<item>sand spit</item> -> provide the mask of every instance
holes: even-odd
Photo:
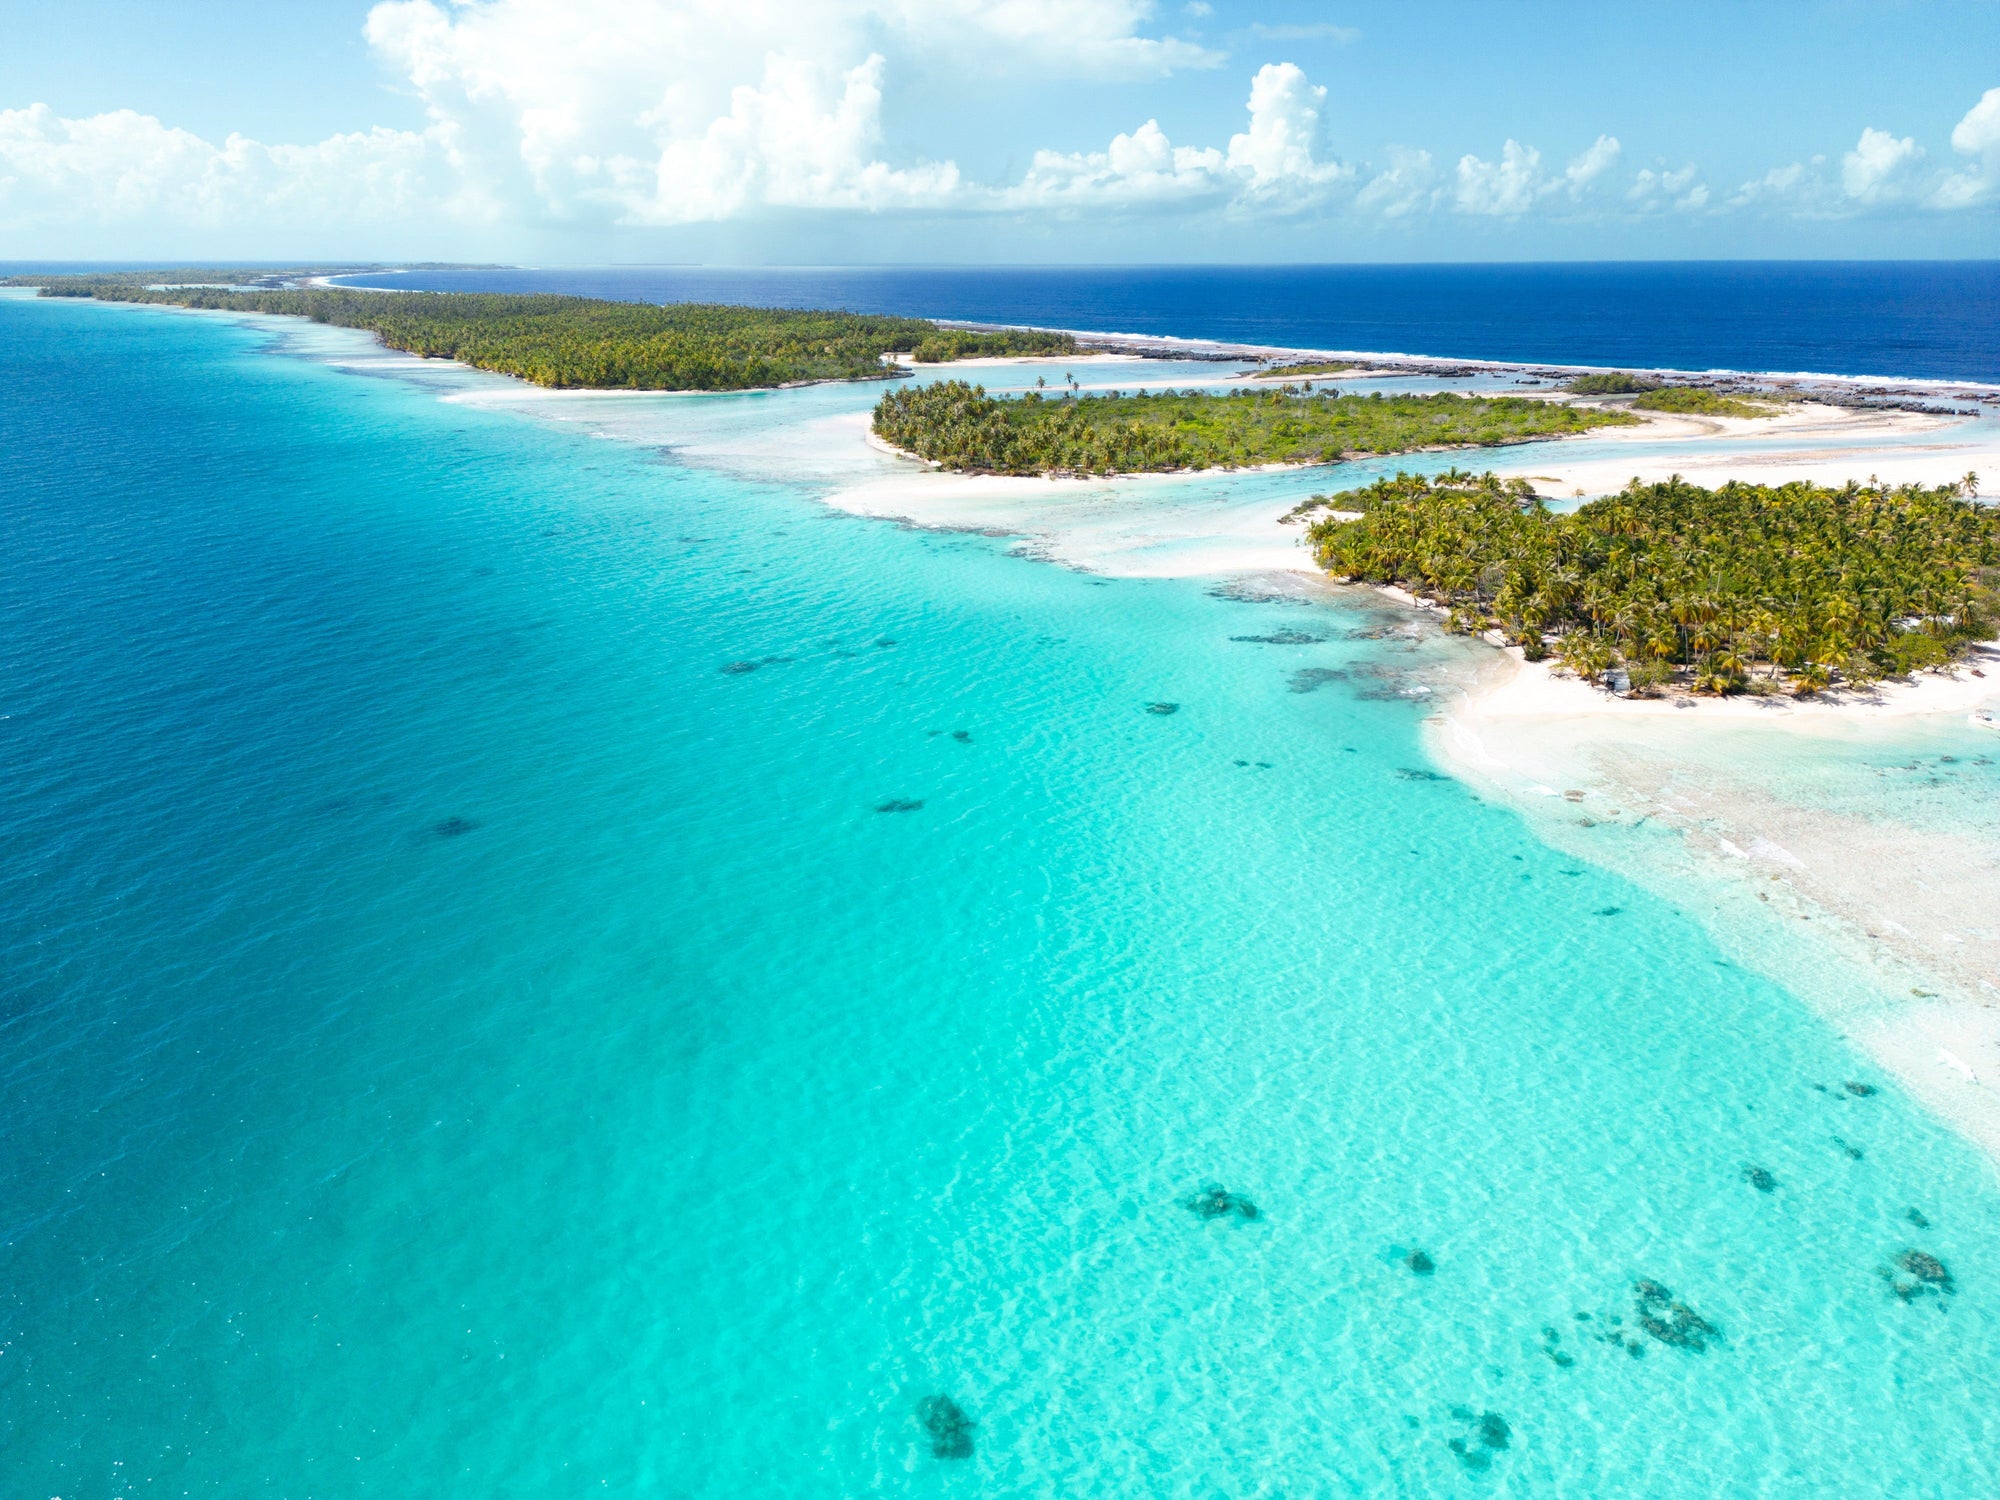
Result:
[[[823,429],[850,427],[893,467],[832,490],[824,500],[839,510],[930,528],[1020,537],[1020,552],[1084,571],[1131,577],[1184,577],[1293,571],[1316,574],[1299,527],[1282,525],[1279,520],[1301,497],[1292,491],[1273,491],[1269,485],[1234,486],[1227,479],[1269,472],[1246,470],[1099,479],[976,476],[939,472],[874,437],[864,412],[815,424]]]

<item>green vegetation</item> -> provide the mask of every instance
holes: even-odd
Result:
[[[1641,693],[1684,681],[1697,692],[1769,691],[1783,684],[1797,694],[1945,665],[2000,624],[2000,509],[1970,501],[1977,479],[1938,488],[1728,484],[1711,491],[1673,479],[1588,503],[1569,515],[1550,513],[1523,483],[1453,471],[1433,480],[1407,475],[1329,499],[1339,509],[1365,512],[1358,521],[1321,520],[1307,531],[1321,565],[1340,576],[1399,585],[1447,607],[1449,627],[1469,632],[1497,629],[1537,660],[1553,649],[1564,666],[1591,681],[1620,666]]]
[[[1327,361],[1313,362],[1307,361],[1266,366],[1253,373],[1258,378],[1318,376],[1338,374],[1363,367],[1351,361]]]
[[[1006,401],[988,396],[983,387],[950,381],[889,392],[875,408],[874,429],[885,441],[952,470],[1015,475],[1156,472],[1276,463],[1322,463],[1357,454],[1381,454],[1460,446],[1494,446],[1636,422],[1629,415],[1554,404],[1523,397],[1405,396],[1312,394],[1290,386],[1217,395],[1193,391],[1048,398],[1037,392]]]
[[[1072,335],[1030,330],[983,331],[927,325],[930,330],[906,350],[898,349],[894,352],[907,352],[917,363],[944,363],[964,359],[988,357],[1014,357],[1076,354],[1077,346]]]
[[[390,347],[427,357],[447,358],[555,388],[722,390],[768,387],[807,381],[883,378],[883,354],[899,353],[937,359],[1000,354],[1070,354],[1076,347],[1069,335],[1030,331],[980,332],[941,328],[926,320],[845,313],[691,304],[652,305],[563,296],[369,291],[344,289],[230,290],[204,286],[148,291],[146,278],[209,276],[208,272],[177,271],[39,279],[43,295],[301,316],[317,322],[368,330]]]
[[[1775,416],[1779,411],[1774,405],[1724,395],[1707,389],[1683,386],[1660,389],[1640,396],[1630,404],[1633,408],[1668,413],[1754,418]]]
[[[1621,371],[1583,374],[1569,381],[1563,388],[1574,395],[1612,395],[1633,394],[1658,390],[1662,383],[1654,378]]]
[[[1589,396],[1634,395],[1638,398],[1629,404],[1632,409],[1678,414],[1691,414],[1750,418],[1775,416],[1778,409],[1765,400],[1749,400],[1696,386],[1666,384],[1652,377],[1620,371],[1584,374],[1569,381],[1563,388],[1571,394]]]

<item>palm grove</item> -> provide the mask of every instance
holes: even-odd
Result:
[[[1103,475],[1281,463],[1330,463],[1346,456],[1408,452],[1430,448],[1495,446],[1638,422],[1630,414],[1521,397],[1340,395],[1288,386],[1217,394],[1193,390],[1048,398],[1039,389],[1019,398],[994,398],[981,387],[954,380],[891,391],[876,406],[872,426],[883,440],[951,470],[1012,475]]]
[[[1454,630],[1500,632],[1535,660],[1553,652],[1562,665],[1592,681],[1622,667],[1636,692],[1682,683],[1703,694],[1785,687],[1800,694],[1945,665],[1993,634],[2000,619],[2000,510],[1971,500],[1976,476],[1955,487],[1727,483],[1712,491],[1679,480],[1628,488],[1563,515],[1549,511],[1523,483],[1453,471],[1435,479],[1406,475],[1322,499],[1340,514],[1315,522],[1307,533],[1324,568],[1354,580],[1398,584],[1445,607]]]

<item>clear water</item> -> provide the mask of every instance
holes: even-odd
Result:
[[[9,1495],[384,1495],[1988,1495],[2000,1488],[2000,1192],[1983,1162],[1860,1062],[1794,996],[1723,958],[1687,916],[1558,852],[1426,766],[1402,676],[1450,647],[1371,638],[1380,616],[1195,582],[1100,580],[1008,555],[1006,542],[841,517],[792,484],[698,462],[704,436],[872,399],[864,389],[686,401],[687,447],[669,454],[301,358],[279,331],[169,313],[0,298],[0,974],[0,1465]],[[1636,1279],[1658,1280],[1720,1331],[1704,1353],[1649,1339],[1636,1324]],[[970,1458],[934,1457],[917,1407],[943,1393],[976,1421]],[[1939,1256],[1956,1290],[1900,1300],[1879,1271],[1910,1247]],[[1255,1202],[1261,1217],[1202,1220],[1184,1202],[1211,1180]]]
[[[2000,381],[2000,260],[1962,262],[1646,262],[1591,264],[1052,267],[773,268],[631,267],[436,271],[354,279],[355,284],[473,290],[549,291],[643,301],[703,300],[820,307],[1316,348],[1433,355],[1454,358],[1695,369],[1709,368]]]

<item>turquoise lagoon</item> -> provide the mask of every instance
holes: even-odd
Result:
[[[651,402],[661,442],[606,440],[621,420],[554,422],[457,398],[476,381],[327,354],[333,336],[186,315],[0,298],[0,838],[0,1081],[0,1468],[8,1495],[1003,1495],[1981,1496],[2000,1492],[2000,1190],[1987,1163],[1898,1092],[1791,993],[1728,959],[1691,916],[1551,847],[1426,763],[1421,687],[1463,647],[1411,637],[1375,605],[1247,581],[1104,579],[1012,555],[1009,541],[844,516],[793,466],[703,460],[704,444],[791,452],[802,420],[866,409],[872,388]],[[970,1458],[936,1457],[918,1407],[945,1394],[976,1423]],[[1204,1220],[1187,1203],[1216,1182],[1260,1210]],[[1949,1268],[1946,1286],[1890,1276],[1912,1249]]]

